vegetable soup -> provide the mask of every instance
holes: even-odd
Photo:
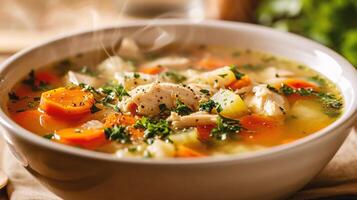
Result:
[[[343,99],[336,86],[324,77],[306,66],[261,52],[223,47],[201,45],[184,47],[177,45],[171,45],[155,52],[143,51],[133,40],[125,38],[114,54],[110,56],[101,51],[79,54],[69,58],[32,71],[13,87],[9,95],[8,112],[12,119],[26,129],[48,140],[80,148],[108,153],[118,157],[161,158],[174,157],[187,158],[238,154],[270,147],[291,142],[320,130],[335,121],[343,110]]]

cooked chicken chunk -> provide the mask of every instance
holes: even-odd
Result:
[[[140,49],[137,44],[133,39],[129,38],[123,38],[123,40],[122,40],[119,48],[117,52],[119,55],[124,57],[129,58],[139,59],[143,56],[140,50]]]
[[[218,115],[209,114],[204,112],[197,112],[189,115],[183,116],[181,116],[174,112],[171,112],[171,116],[167,119],[172,122],[172,126],[175,128],[179,128],[179,129],[183,128],[192,127],[199,125],[205,125],[216,124],[217,119]]]
[[[98,70],[101,71],[104,76],[106,76],[106,78],[113,77],[113,76],[116,72],[129,71],[133,71],[133,67],[127,62],[118,56],[114,56],[108,58],[98,65]]]
[[[94,87],[98,86],[99,82],[98,79],[90,76],[78,73],[72,71],[68,71],[67,76],[65,78],[67,83],[71,83],[77,85],[79,85],[81,83],[87,84],[92,86]]]
[[[168,109],[176,107],[176,100],[179,100],[191,109],[194,110],[198,110],[199,99],[192,90],[187,87],[175,84],[169,83],[155,83],[139,86],[129,92],[130,98],[125,99],[123,107],[125,111],[129,111],[129,107],[134,103],[138,106],[137,110],[138,114],[143,115],[154,116],[159,114],[160,110],[159,105],[164,103]]]
[[[158,80],[158,76],[156,75],[151,75],[143,73],[135,72],[125,72],[123,73],[119,72],[115,74],[115,79],[118,80],[118,83],[123,85],[127,90],[131,90],[138,86],[152,83]]]
[[[229,66],[226,66],[215,70],[198,74],[189,78],[188,83],[199,83],[206,84],[210,85],[215,88],[224,88],[231,83],[236,80],[234,73],[231,70]]]
[[[287,99],[283,96],[276,93],[272,91],[267,88],[267,85],[263,84],[253,87],[252,93],[247,94],[247,96],[244,100],[247,106],[255,113],[273,117],[280,117],[284,115],[288,110],[289,109],[289,105]]]
[[[170,69],[178,69],[176,70],[184,69],[189,67],[191,63],[189,59],[184,57],[172,56],[168,56],[170,57],[164,57],[144,64],[144,68],[147,67],[152,67],[161,66],[166,67]]]

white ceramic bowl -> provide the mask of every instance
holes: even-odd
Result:
[[[326,47],[299,36],[249,24],[208,21],[197,23],[174,19],[172,20],[159,20],[144,28],[149,22],[139,21],[114,27],[64,36],[22,51],[8,59],[0,68],[0,122],[8,130],[4,135],[6,142],[13,153],[24,166],[31,173],[52,191],[65,199],[85,200],[94,199],[213,199],[272,199],[288,197],[309,182],[330,160],[343,142],[350,130],[356,115],[357,74],[355,69],[343,58]],[[337,84],[345,99],[345,110],[342,116],[327,128],[294,142],[260,151],[220,158],[150,160],[126,158],[119,159],[107,154],[88,151],[51,142],[35,135],[17,125],[6,114],[5,102],[10,88],[30,71],[57,60],[62,59],[80,52],[111,46],[123,36],[131,35],[141,43],[152,43],[159,33],[162,37],[158,40],[223,45],[260,50],[295,60],[313,68]]]

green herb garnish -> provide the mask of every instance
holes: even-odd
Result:
[[[123,144],[127,143],[131,143],[130,133],[128,133],[125,126],[120,126],[116,125],[110,128],[105,128],[104,131],[106,138],[107,139],[113,141],[119,142]]]
[[[210,95],[210,91],[206,89],[200,89],[200,91],[201,93],[206,95],[209,96]]]
[[[208,100],[208,101],[201,103],[200,102],[199,109],[201,111],[205,111],[209,113],[211,113],[213,109],[217,107],[216,101],[215,103],[213,100]]]
[[[142,117],[140,120],[136,121],[135,125],[133,126],[136,128],[140,128],[145,130],[144,133],[144,139],[148,144],[152,144],[155,138],[163,139],[163,140],[167,138],[170,134],[172,130],[171,130],[169,126],[169,122],[161,119],[159,120],[150,119],[146,117]]]
[[[236,137],[239,132],[244,129],[238,120],[229,119],[222,116],[219,116],[217,119],[217,127],[212,129],[210,136],[215,139],[218,140],[225,140],[229,138],[233,138]]]
[[[95,104],[93,104],[90,109],[91,113],[95,113],[101,110],[102,109],[98,108]]]
[[[178,113],[178,114],[183,116],[184,115],[188,115],[192,113],[193,111],[187,106],[182,102],[181,101],[177,99],[176,102],[176,108],[172,111],[177,113]]]
[[[175,82],[177,83],[181,83],[186,80],[187,80],[187,77],[178,73],[171,71],[167,71],[169,72],[164,72],[166,73],[162,74],[166,76]]]
[[[230,69],[234,74],[236,79],[239,80],[246,74],[244,74],[242,73],[237,70],[237,66],[236,65],[232,65],[231,67],[230,65]]]

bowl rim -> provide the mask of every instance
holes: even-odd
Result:
[[[260,150],[232,155],[215,157],[211,156],[200,158],[185,159],[181,158],[149,159],[135,158],[120,158],[116,157],[111,154],[82,149],[46,140],[38,136],[23,128],[6,115],[2,108],[0,108],[0,124],[17,136],[27,141],[46,148],[63,153],[86,158],[112,162],[141,164],[164,165],[181,165],[212,164],[242,161],[249,161],[267,156],[276,155],[284,151],[298,148],[320,138],[324,137],[334,131],[346,129],[350,128],[357,117],[357,88],[353,88],[353,97],[349,109],[345,108],[343,113],[338,119],[328,126],[314,133],[289,143],[275,146]],[[295,34],[281,31],[259,25],[237,22],[232,22],[213,20],[194,21],[185,19],[157,19],[155,20],[133,20],[118,24],[87,30],[73,32],[60,35],[22,50],[13,55],[0,65],[0,73],[15,61],[28,53],[45,45],[71,37],[78,37],[95,32],[128,27],[143,27],[149,24],[163,26],[178,26],[183,25],[198,26],[216,28],[223,28],[234,29],[238,27],[254,31],[263,32],[279,36],[287,37],[298,42],[309,44],[315,48],[324,52],[334,59],[343,69],[343,71],[348,70],[357,79],[357,72],[351,64],[344,58],[332,50],[314,41]]]

